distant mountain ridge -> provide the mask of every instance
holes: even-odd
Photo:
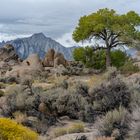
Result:
[[[52,48],[56,51],[63,53],[65,57],[67,60],[71,60],[73,59],[72,54],[73,50],[80,46],[75,46],[67,48],[68,47],[65,47],[56,41],[48,37],[47,37],[42,33],[36,33],[29,37],[23,38],[17,38],[17,39],[5,42],[4,41],[0,43],[0,47],[2,47],[7,44],[9,44],[13,45],[16,51],[16,52],[20,58],[24,60],[25,59],[31,54],[35,53],[38,54],[41,59],[44,58],[45,55],[48,50],[48,49]],[[129,55],[133,57],[136,55],[137,50],[133,48],[129,49],[127,49],[126,52]]]
[[[64,54],[65,58],[69,60],[72,60],[72,52],[75,47],[73,47],[67,48],[62,45],[54,40],[48,37],[47,37],[42,33],[36,33],[29,37],[24,38],[20,38],[13,40],[5,42],[4,41],[0,43],[0,47],[2,47],[7,44],[9,44],[13,45],[15,49],[17,54],[18,54],[21,59],[26,59],[30,54],[37,53],[41,59],[42,58],[43,58],[48,50],[49,48],[53,48],[56,51],[58,51]]]

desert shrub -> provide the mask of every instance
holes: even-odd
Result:
[[[84,135],[81,136],[76,138],[75,140],[88,140],[88,138]]]
[[[106,81],[99,86],[95,88],[91,89],[89,95],[90,93],[91,98],[93,101],[93,106],[94,110],[95,110],[99,113],[106,113],[106,112],[114,109],[119,107],[121,105],[127,108],[128,107],[129,107],[131,96],[131,91],[130,93],[129,89],[125,83],[120,79],[122,78],[114,78],[107,82],[108,81]]]
[[[132,139],[139,140],[140,138],[140,109],[137,105],[137,107],[133,108],[133,111],[131,117],[132,115],[132,120],[130,126],[129,125],[130,129],[129,133],[128,133],[130,138]]]
[[[67,129],[65,128],[58,128],[54,130],[54,134],[56,138],[57,137],[67,134]]]
[[[124,74],[130,75],[131,74],[136,73],[140,71],[139,67],[137,65],[133,64],[134,63],[130,60],[131,61],[128,61],[121,67],[120,68],[121,73]]]
[[[6,79],[6,83],[17,83],[18,84],[19,83],[19,79],[15,77],[7,77]]]
[[[82,95],[84,97],[90,96],[88,95],[88,91],[89,89],[87,85],[82,83],[78,83],[78,85],[77,83],[75,89],[76,87],[76,93]]]
[[[79,133],[84,132],[84,127],[83,123],[74,123],[68,130],[69,135],[70,134],[73,133]]]
[[[119,73],[120,72],[118,72],[116,67],[111,67],[107,68],[107,69],[103,76],[104,78],[105,79],[110,80],[114,78],[116,78]]]
[[[104,137],[99,137],[95,139],[97,140],[114,140],[116,139],[112,137],[108,137],[102,136]]]
[[[110,136],[115,137],[116,140],[123,140],[127,133],[129,129],[129,123],[130,121],[129,114],[125,108],[121,107],[120,106],[118,110],[116,109],[112,111],[109,111],[106,115],[101,118],[99,118],[95,124],[96,129],[98,129],[100,137],[101,136]]]
[[[93,123],[95,119],[94,114],[95,116],[95,114],[92,104],[87,104],[89,105],[85,105],[84,110],[81,110],[79,114],[79,119],[85,122]]]
[[[4,91],[0,90],[0,97],[4,96]]]
[[[14,118],[16,121],[17,122],[21,124],[24,122],[27,117],[27,115],[26,114],[19,111],[13,113]]]
[[[130,76],[125,79],[125,81],[127,84],[131,92],[131,105],[130,103],[131,107],[131,108],[135,108],[135,106],[140,106],[140,75],[138,74],[134,74]]]
[[[63,89],[68,89],[68,83],[65,79],[61,84],[61,87],[65,88]]]
[[[22,125],[17,124],[15,121],[8,119],[4,118],[0,118],[0,138],[3,140],[37,140],[38,138],[38,137],[37,133],[34,132],[27,128],[22,126]]]
[[[130,90],[135,91],[136,91],[140,92],[140,77],[139,72],[138,74],[134,74],[126,78],[126,80],[125,80],[128,85],[130,89]]]
[[[25,112],[30,113],[33,109],[36,110],[37,110],[39,103],[40,103],[39,98],[40,98],[39,94],[41,94],[42,90],[43,89],[37,88],[32,87],[32,92],[29,87],[25,85],[17,85],[19,86],[14,86],[11,90],[11,94],[8,94],[7,97],[7,101],[10,106],[11,110],[11,112],[22,111],[22,112],[27,111]]]
[[[36,88],[32,87],[32,90],[33,94],[31,94],[26,85],[18,85],[20,86],[16,87],[13,89],[11,91],[12,94],[7,95],[6,98],[6,104],[8,109],[2,108],[3,110],[3,115],[9,117],[13,117],[17,119],[17,120],[23,122],[21,123],[35,130],[39,133],[44,134],[48,130],[48,126],[49,126],[55,123],[56,121],[55,117],[53,116],[48,115],[42,112],[40,112],[39,107],[41,100],[40,99],[43,94],[43,93],[42,89],[38,88]],[[28,117],[30,117],[37,118],[37,122],[31,121],[33,120],[29,120]],[[25,117],[23,114],[17,115],[17,112],[21,112],[26,114],[27,116],[27,119],[26,117],[24,121],[24,116]]]
[[[55,106],[56,109],[57,107],[57,113],[61,116],[62,116],[66,115],[70,117],[70,118],[77,119],[79,118],[78,112],[79,112],[84,109],[84,107],[87,103],[87,102],[81,95],[69,94],[64,94],[66,95],[59,96],[53,105]]]
[[[2,89],[6,87],[6,85],[4,83],[0,82],[0,89]]]
[[[87,98],[82,96],[82,95],[77,92],[76,93],[76,89],[70,89],[68,88],[67,90],[62,88],[57,88],[55,89],[48,90],[46,94],[45,92],[45,97],[42,98],[44,99],[40,99],[45,103],[49,113],[54,114],[58,117],[65,116],[67,116],[72,119],[81,119],[85,121],[90,121],[93,119],[89,120],[87,119],[91,117],[94,118],[93,110],[92,112],[90,112],[92,109],[92,105],[89,107],[90,104]]]

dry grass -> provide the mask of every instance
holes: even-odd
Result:
[[[93,88],[96,87],[102,83],[105,79],[103,75],[95,75],[91,77],[87,84],[88,84],[88,86]]]
[[[84,132],[84,127],[83,123],[75,123],[73,124],[72,125],[72,126],[68,128],[68,132],[69,134],[74,133],[79,133]]]
[[[13,114],[13,115],[15,119],[15,121],[21,124],[23,122],[24,122],[27,117],[27,115],[19,111],[18,111],[14,113]]]
[[[65,128],[58,128],[54,130],[54,136],[57,137],[62,136],[66,134],[67,134],[67,129]]]
[[[84,132],[84,124],[80,122],[76,122],[78,123],[73,123],[68,125],[64,127],[60,127],[56,128],[53,130],[53,134],[51,134],[55,137],[63,136],[63,135],[75,133],[80,133]]]

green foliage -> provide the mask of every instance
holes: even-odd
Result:
[[[38,140],[38,136],[37,133],[34,132],[27,128],[22,126],[22,125],[17,124],[15,121],[8,119],[4,118],[0,118],[0,139],[5,140]]]
[[[135,73],[140,71],[140,69],[137,65],[133,64],[134,63],[130,60],[131,61],[127,61],[121,68],[120,66],[120,71],[124,74],[129,74],[127,75]]]
[[[91,37],[91,36],[96,38],[97,39],[103,39],[104,41],[102,34],[99,33],[104,32],[104,30],[109,31],[112,35],[113,36],[117,34],[120,40],[124,42],[129,42],[134,38],[134,39],[139,38],[139,33],[136,28],[137,27],[140,25],[140,16],[136,13],[133,11],[131,11],[125,14],[120,15],[116,13],[116,11],[105,8],[106,9],[101,9],[96,12],[91,14],[87,16],[84,16],[80,18],[79,23],[74,32],[73,35],[74,40],[78,42],[81,41],[92,38]],[[130,39],[131,37],[131,40]]]
[[[75,48],[73,52],[73,56],[75,61],[82,61],[84,63],[86,61],[85,58],[85,48],[81,47],[82,48]]]
[[[84,47],[86,48],[80,47],[82,48],[76,48],[73,53],[73,56],[76,61],[80,61],[87,67],[94,67],[95,69],[99,69],[105,67],[105,55],[104,51],[99,51],[95,52],[94,53],[93,48],[89,47]]]
[[[115,50],[117,51],[112,51],[111,54],[112,66],[114,66],[118,68],[124,65],[125,63],[126,62],[127,62],[129,58],[126,53],[120,50]]]
[[[86,48],[80,47],[82,48],[76,48],[73,53],[73,56],[76,61],[80,61],[87,67],[93,67],[95,69],[105,69],[106,61],[106,55],[104,50],[93,51],[93,48],[89,47],[84,47]],[[114,66],[118,68],[123,66],[125,63],[126,62],[127,62],[129,58],[126,53],[121,51],[122,50],[115,50],[111,52],[112,67],[113,66]]]
[[[129,13],[123,14],[121,15],[116,13],[116,11],[105,8],[106,9],[101,9],[96,12],[91,14],[87,16],[81,17],[78,25],[73,33],[73,39],[77,42],[94,39],[101,41],[102,41],[103,45],[102,46],[98,45],[96,45],[93,47],[97,50],[104,49],[106,50],[106,68],[111,66],[111,59],[110,55],[111,49],[118,46],[122,46],[125,44],[127,44],[127,46],[138,46],[140,38],[140,32],[138,29],[138,28],[140,25],[140,16],[136,13],[133,11],[127,12]]]

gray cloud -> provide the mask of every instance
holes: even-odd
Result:
[[[114,3],[114,0],[68,0],[16,0],[0,0],[0,35],[5,34],[10,36],[15,35],[17,36],[33,34],[33,33],[42,32],[46,34],[44,35],[60,40],[60,43],[66,42],[70,42],[69,39],[71,35],[72,34],[70,34],[76,25],[80,17],[86,14],[88,14],[97,10],[100,8],[106,8],[104,7],[112,8],[116,10],[121,13],[122,13],[126,12],[130,10],[134,10],[139,13],[140,13],[139,4],[140,6],[140,1],[138,0],[116,0]]]

